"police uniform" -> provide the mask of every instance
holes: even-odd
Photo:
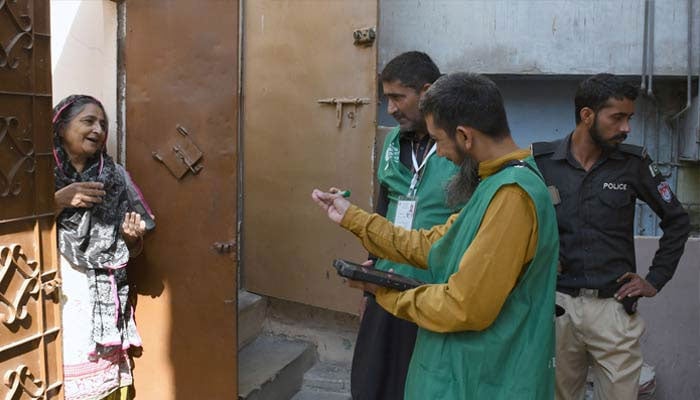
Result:
[[[636,399],[642,360],[639,339],[644,330],[644,321],[635,313],[630,316],[613,296],[621,285],[616,280],[626,272],[636,272],[633,228],[636,198],[644,201],[661,219],[660,225],[664,232],[646,278],[659,292],[673,275],[682,254],[690,230],[689,217],[656,166],[640,146],[621,144],[614,150],[607,152],[586,172],[570,151],[571,133],[566,138],[552,142],[532,143],[533,156],[548,185],[556,209],[560,239],[560,271],[557,281],[557,304],[565,309],[565,314],[557,318],[557,399],[580,399],[584,389],[589,357],[592,363],[596,399]]]

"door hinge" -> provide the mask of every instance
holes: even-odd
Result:
[[[372,46],[376,38],[376,31],[374,27],[368,27],[364,28],[358,29],[353,32],[354,45],[368,47]]]
[[[230,253],[235,252],[237,248],[237,244],[235,240],[230,240],[232,241],[222,242],[217,242],[213,243],[212,248],[220,254],[226,254]]]

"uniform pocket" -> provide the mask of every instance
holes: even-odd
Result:
[[[629,205],[633,201],[633,197],[626,191],[608,190],[604,190],[599,193],[599,198],[603,204],[615,209],[624,207]]]

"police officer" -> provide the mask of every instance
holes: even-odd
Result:
[[[585,80],[579,85],[575,98],[576,129],[561,141],[533,143],[533,154],[550,190],[557,214],[560,239],[560,272],[557,282],[557,304],[565,309],[565,314],[556,318],[556,399],[582,399],[590,359],[593,369],[595,399],[637,399],[639,375],[643,364],[639,340],[644,330],[644,321],[635,313],[637,297],[654,297],[672,277],[684,249],[690,228],[688,215],[653,162],[642,147],[622,143],[630,132],[630,119],[634,113],[637,90],[619,77],[609,74],[598,74]],[[633,230],[635,202],[639,197],[662,219],[660,225],[664,232],[648,273],[644,278],[636,274]]]

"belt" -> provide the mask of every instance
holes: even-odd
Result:
[[[600,289],[578,288],[557,287],[556,291],[575,297],[583,296],[585,297],[610,298],[614,296],[618,289],[619,288],[604,288]]]

